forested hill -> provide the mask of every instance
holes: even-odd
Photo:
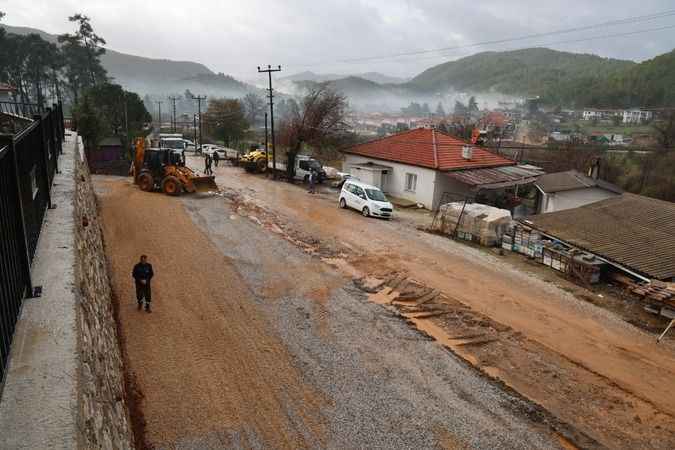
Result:
[[[656,107],[670,107],[675,106],[675,50],[633,66],[624,71],[612,74],[604,78],[578,82],[573,84],[561,86],[560,94],[564,95],[574,103],[597,107],[631,107],[635,106]]]
[[[553,90],[559,83],[564,82],[604,76],[621,72],[635,65],[635,62],[603,58],[595,55],[570,53],[541,48],[531,48],[521,50],[502,52],[485,52],[438,65],[423,72],[408,83],[411,88],[423,91],[440,91],[450,88],[460,91],[475,92],[495,91],[506,94],[521,95],[545,95]]]
[[[568,53],[542,48],[533,48],[506,52],[485,52],[432,67],[411,80],[406,86],[417,92],[438,92],[450,89],[471,93],[496,92],[518,96],[540,96],[545,104],[572,107],[599,107],[616,108],[641,106],[654,107],[675,105],[675,50],[639,64],[631,61],[603,58],[595,55]]]

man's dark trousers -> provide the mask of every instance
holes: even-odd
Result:
[[[144,284],[138,281],[137,280],[135,284],[136,288],[136,295],[139,305],[144,299],[147,304],[150,304],[151,300],[151,288],[149,280]]]

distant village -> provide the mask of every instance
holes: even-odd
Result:
[[[354,121],[354,129],[359,135],[371,137],[384,136],[405,130],[423,127],[433,127],[460,137],[469,138],[473,129],[477,128],[483,138],[483,143],[494,146],[514,144],[545,146],[549,144],[586,144],[613,147],[650,147],[657,144],[649,124],[658,119],[664,109],[653,108],[603,109],[586,108],[580,109],[558,109],[541,107],[536,97],[516,102],[500,102],[496,108],[473,109],[447,114],[432,113],[421,115],[406,114],[404,107],[401,113],[356,113]]]

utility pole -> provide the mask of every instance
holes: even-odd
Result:
[[[194,137],[195,153],[197,153],[197,118],[196,114],[193,114],[193,125]],[[201,148],[200,151],[199,153],[201,153]]]
[[[161,134],[161,126],[162,122],[161,109],[161,104],[164,102],[160,101],[156,101],[156,102],[158,105],[158,125],[159,123],[158,129],[159,127],[158,133]]]
[[[176,124],[177,126],[176,119],[176,100],[179,98],[177,97],[170,96],[169,99],[172,103],[172,133],[176,133]]]
[[[200,152],[201,154],[202,146],[202,127],[201,106],[201,102],[207,98],[206,96],[193,96],[193,99],[197,100],[198,104],[199,127],[199,146]]]
[[[264,114],[265,143],[265,147],[266,165],[267,169],[269,166],[269,159],[268,138],[268,114],[266,111]]]
[[[273,175],[276,179],[276,152],[275,137],[274,126],[273,103],[273,97],[272,80],[271,76],[272,72],[281,72],[281,68],[280,64],[276,69],[272,69],[270,64],[269,66],[268,64],[267,69],[262,69],[258,65],[258,73],[268,73],[269,87],[270,113],[271,137],[273,165]]]

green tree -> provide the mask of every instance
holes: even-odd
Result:
[[[92,87],[84,92],[74,110],[74,116],[78,125],[78,130],[83,139],[86,148],[91,151],[95,149],[102,138],[109,136],[117,136],[121,138],[124,146],[128,148],[134,137],[145,134],[145,124],[152,121],[152,117],[145,107],[140,97],[136,93],[125,91],[120,85],[104,83]]]
[[[59,36],[58,40],[61,45],[65,64],[65,75],[73,97],[73,103],[78,103],[79,96],[83,90],[100,83],[107,82],[107,74],[100,61],[100,57],[106,52],[102,46],[106,43],[103,38],[94,33],[93,28],[88,17],[81,14],[76,14],[68,18],[70,22],[76,22],[78,27],[75,34],[64,34]]]
[[[244,108],[241,102],[236,99],[220,99],[218,100],[210,100],[207,111],[204,115],[204,122],[208,133],[218,140],[222,140],[227,147],[234,143],[240,141],[244,136],[249,127]]]

